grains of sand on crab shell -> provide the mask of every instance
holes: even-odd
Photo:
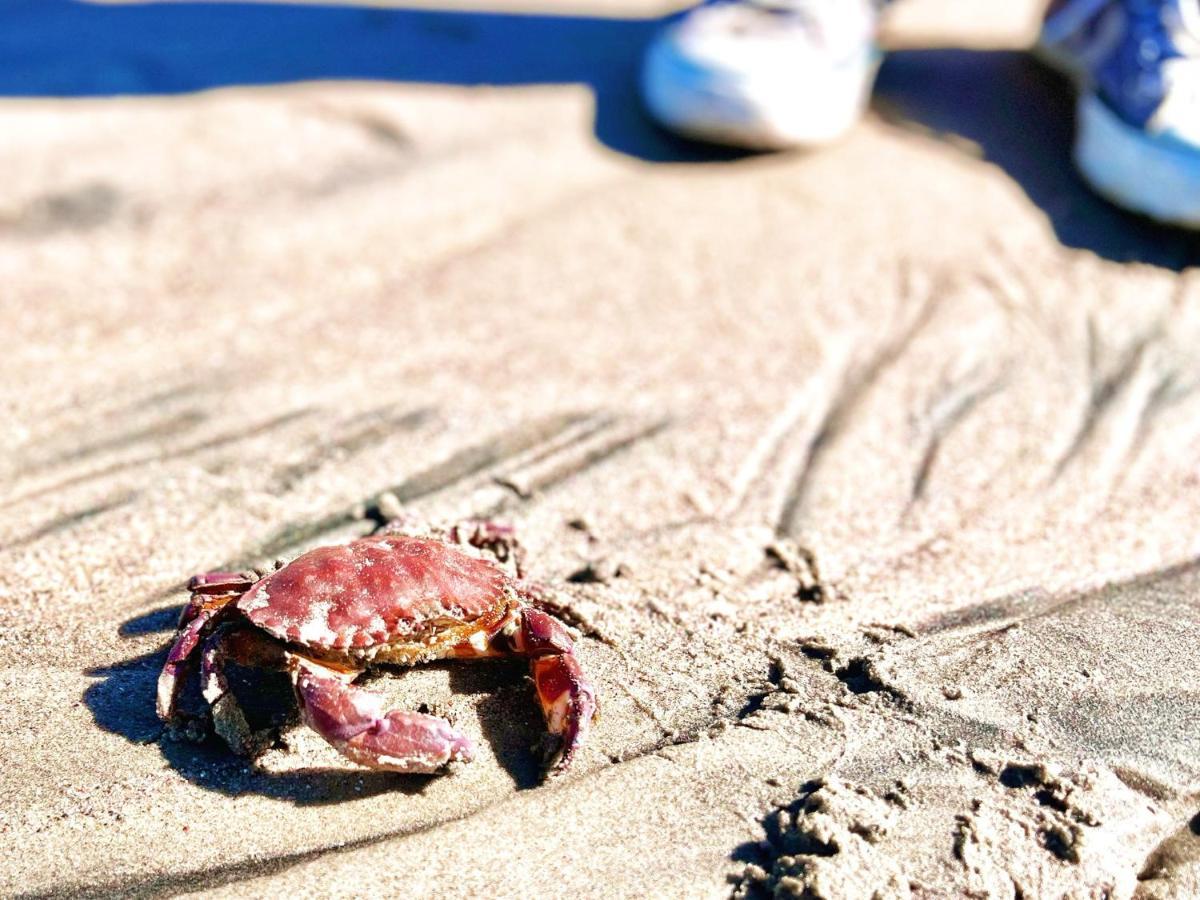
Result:
[[[362,649],[416,634],[430,620],[471,621],[493,609],[507,586],[507,576],[497,567],[438,540],[397,536],[365,538],[346,545],[314,549],[258,582],[239,600],[239,609],[252,622],[280,639],[320,649]]]
[[[240,605],[243,612],[248,613],[265,608],[270,605],[270,595],[265,589],[257,590],[252,590],[253,597],[248,596],[246,600]]]
[[[300,643],[311,646],[331,646],[337,644],[338,634],[331,629],[329,622],[329,615],[332,609],[332,602],[314,602],[308,607],[306,620],[299,627],[297,637]]]

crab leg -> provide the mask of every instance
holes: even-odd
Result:
[[[553,616],[541,610],[527,606],[518,606],[490,632],[485,642],[467,641],[457,646],[449,655],[458,658],[517,656],[528,658],[537,695],[549,732],[558,743],[547,767],[552,774],[565,770],[586,738],[598,710],[593,684],[584,673],[573,650],[573,643],[565,627]]]
[[[485,520],[470,519],[455,523],[448,531],[448,537],[453,542],[467,545],[489,552],[502,563],[512,561],[518,578],[523,577],[525,551],[520,543],[512,526]]]
[[[419,713],[399,710],[385,711],[382,698],[374,693],[354,686],[351,682],[358,672],[343,672],[329,668],[304,657],[290,654],[290,668],[304,721],[342,754],[357,763],[374,768],[409,773],[435,773],[452,761],[469,761],[475,753],[471,741],[443,719]]]
[[[196,595],[226,595],[239,596],[247,591],[258,580],[258,576],[250,573],[241,572],[216,571],[193,576],[189,581],[188,588],[192,593],[194,602]]]
[[[222,610],[252,586],[256,578],[242,572],[214,572],[195,576],[187,584],[192,595],[181,613],[178,634],[171,648],[157,683],[157,715],[166,723],[176,719],[176,706],[184,675],[190,667],[193,655],[202,638]]]
[[[473,547],[488,553],[501,563],[511,562],[518,578],[523,578],[525,550],[517,538],[514,528],[510,525],[483,519],[463,519],[444,529],[436,529],[431,533],[439,539],[443,536],[452,543]],[[396,534],[408,536],[430,536],[430,530],[414,517],[403,515],[393,519],[381,530],[380,534]]]
[[[549,765],[550,772],[561,772],[568,767],[577,749],[585,740],[598,708],[593,685],[583,672],[573,651],[573,644],[564,626],[556,619],[541,610],[525,607],[519,611],[520,623],[511,640],[514,654],[530,657],[531,673],[549,733],[559,739],[559,746]]]

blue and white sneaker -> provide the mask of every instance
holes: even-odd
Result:
[[[1163,222],[1200,228],[1200,0],[1055,0],[1046,16],[1038,46],[1040,56],[1075,79],[1080,88],[1075,155],[1078,170],[1096,191],[1118,205]]]
[[[666,128],[693,138],[752,149],[777,149],[823,145],[842,135],[860,118],[869,97],[880,57],[875,42],[877,12],[874,0],[716,0],[700,5],[666,28],[651,45],[644,60],[641,86],[645,103],[652,116]]]

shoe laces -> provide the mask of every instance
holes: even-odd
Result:
[[[1200,0],[1125,0],[1123,7],[1131,34],[1145,47],[1143,55],[1147,62],[1154,62],[1163,57],[1194,56],[1200,55]]]

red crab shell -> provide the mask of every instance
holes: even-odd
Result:
[[[315,549],[257,582],[245,573],[221,571],[196,575],[190,583],[192,594],[158,680],[157,713],[165,723],[177,723],[182,682],[198,661],[202,695],[211,710],[213,729],[236,751],[253,755],[263,736],[251,730],[225,677],[224,666],[229,659],[248,667],[280,668],[289,673],[303,720],[349,760],[372,767],[404,772],[433,773],[472,757],[472,741],[446,720],[426,713],[386,708],[383,698],[357,685],[354,680],[374,663],[407,664],[445,658],[518,657],[526,659],[554,750],[549,772],[563,772],[586,738],[597,710],[594,686],[581,669],[565,626],[542,608],[539,595],[496,565],[438,538],[387,533],[343,545]],[[466,534],[471,545],[484,549],[509,532],[493,524],[475,522],[451,529],[450,534]],[[505,557],[516,553],[510,541]]]
[[[361,650],[413,640],[432,626],[445,629],[501,614],[510,605],[509,577],[498,567],[439,540],[398,535],[388,535],[358,540],[349,545],[316,548],[254,584],[236,604],[247,619],[278,639],[318,650]]]

